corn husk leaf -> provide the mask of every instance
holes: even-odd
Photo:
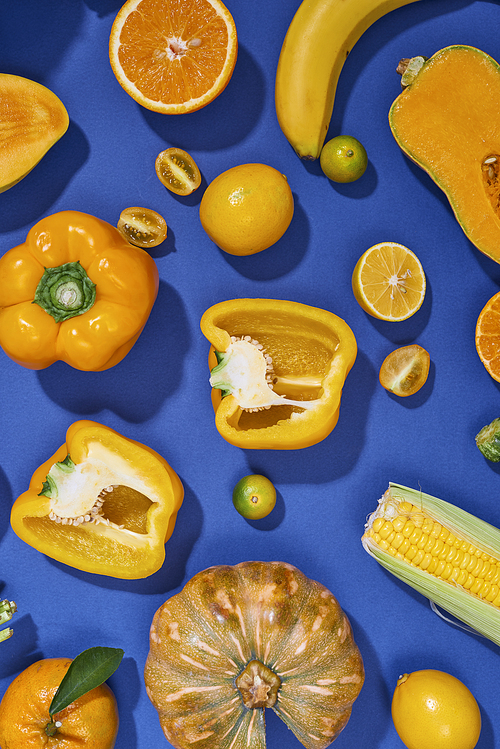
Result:
[[[392,519],[398,515],[397,507],[400,502],[411,502],[423,513],[444,526],[455,535],[464,539],[496,559],[500,559],[500,530],[482,520],[450,503],[419,491],[391,482],[388,489],[380,500],[377,510],[369,516],[362,539],[363,548],[380,564],[399,579],[406,583],[444,610],[483,636],[500,646],[500,609],[483,599],[479,599],[462,587],[450,582],[436,578],[431,574],[394,557],[378,547],[374,540],[366,533],[378,516]]]

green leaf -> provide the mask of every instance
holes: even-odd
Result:
[[[94,647],[84,651],[73,660],[56,692],[49,708],[49,713],[51,717],[65,708],[77,699],[103,683],[116,671],[124,655],[124,651],[118,648],[100,647]]]

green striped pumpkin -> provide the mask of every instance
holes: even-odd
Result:
[[[309,579],[294,566],[279,562],[246,562],[233,566],[214,566],[195,575],[180,592],[166,601],[155,614],[150,631],[150,648],[144,674],[147,692],[158,713],[164,734],[175,749],[265,749],[265,708],[271,707],[307,749],[323,749],[337,737],[349,720],[352,706],[364,682],[363,660],[353,638],[350,623],[332,593],[319,583]]]

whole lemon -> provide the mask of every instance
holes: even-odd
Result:
[[[445,672],[434,670],[422,670],[400,676],[395,689],[392,702],[392,717],[397,733],[408,749],[473,749],[478,742],[481,729],[481,719],[479,707],[474,697],[467,687],[455,677]]]
[[[279,240],[287,229],[293,217],[294,205],[293,196],[286,177],[276,169],[268,165],[259,163],[250,163],[236,166],[222,173],[211,182],[204,193],[200,206],[200,219],[203,227],[215,244],[229,254],[242,256],[255,254],[268,248]]]

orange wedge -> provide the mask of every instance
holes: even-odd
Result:
[[[207,105],[223,91],[232,76],[237,56],[237,31],[232,16],[220,0],[128,0],[117,14],[111,29],[109,49],[110,63],[119,83],[130,96],[147,109],[166,114],[178,114],[195,111]]]
[[[500,292],[498,292],[486,303],[479,316],[477,322],[475,336],[475,343],[478,354],[484,366],[489,373],[496,381],[500,382]]]
[[[415,313],[421,306],[425,297],[426,281],[422,265],[416,255],[403,245],[393,242],[385,242],[376,245],[367,250],[356,263],[352,278],[352,287],[356,300],[367,313],[378,319],[395,322],[405,320]]]

